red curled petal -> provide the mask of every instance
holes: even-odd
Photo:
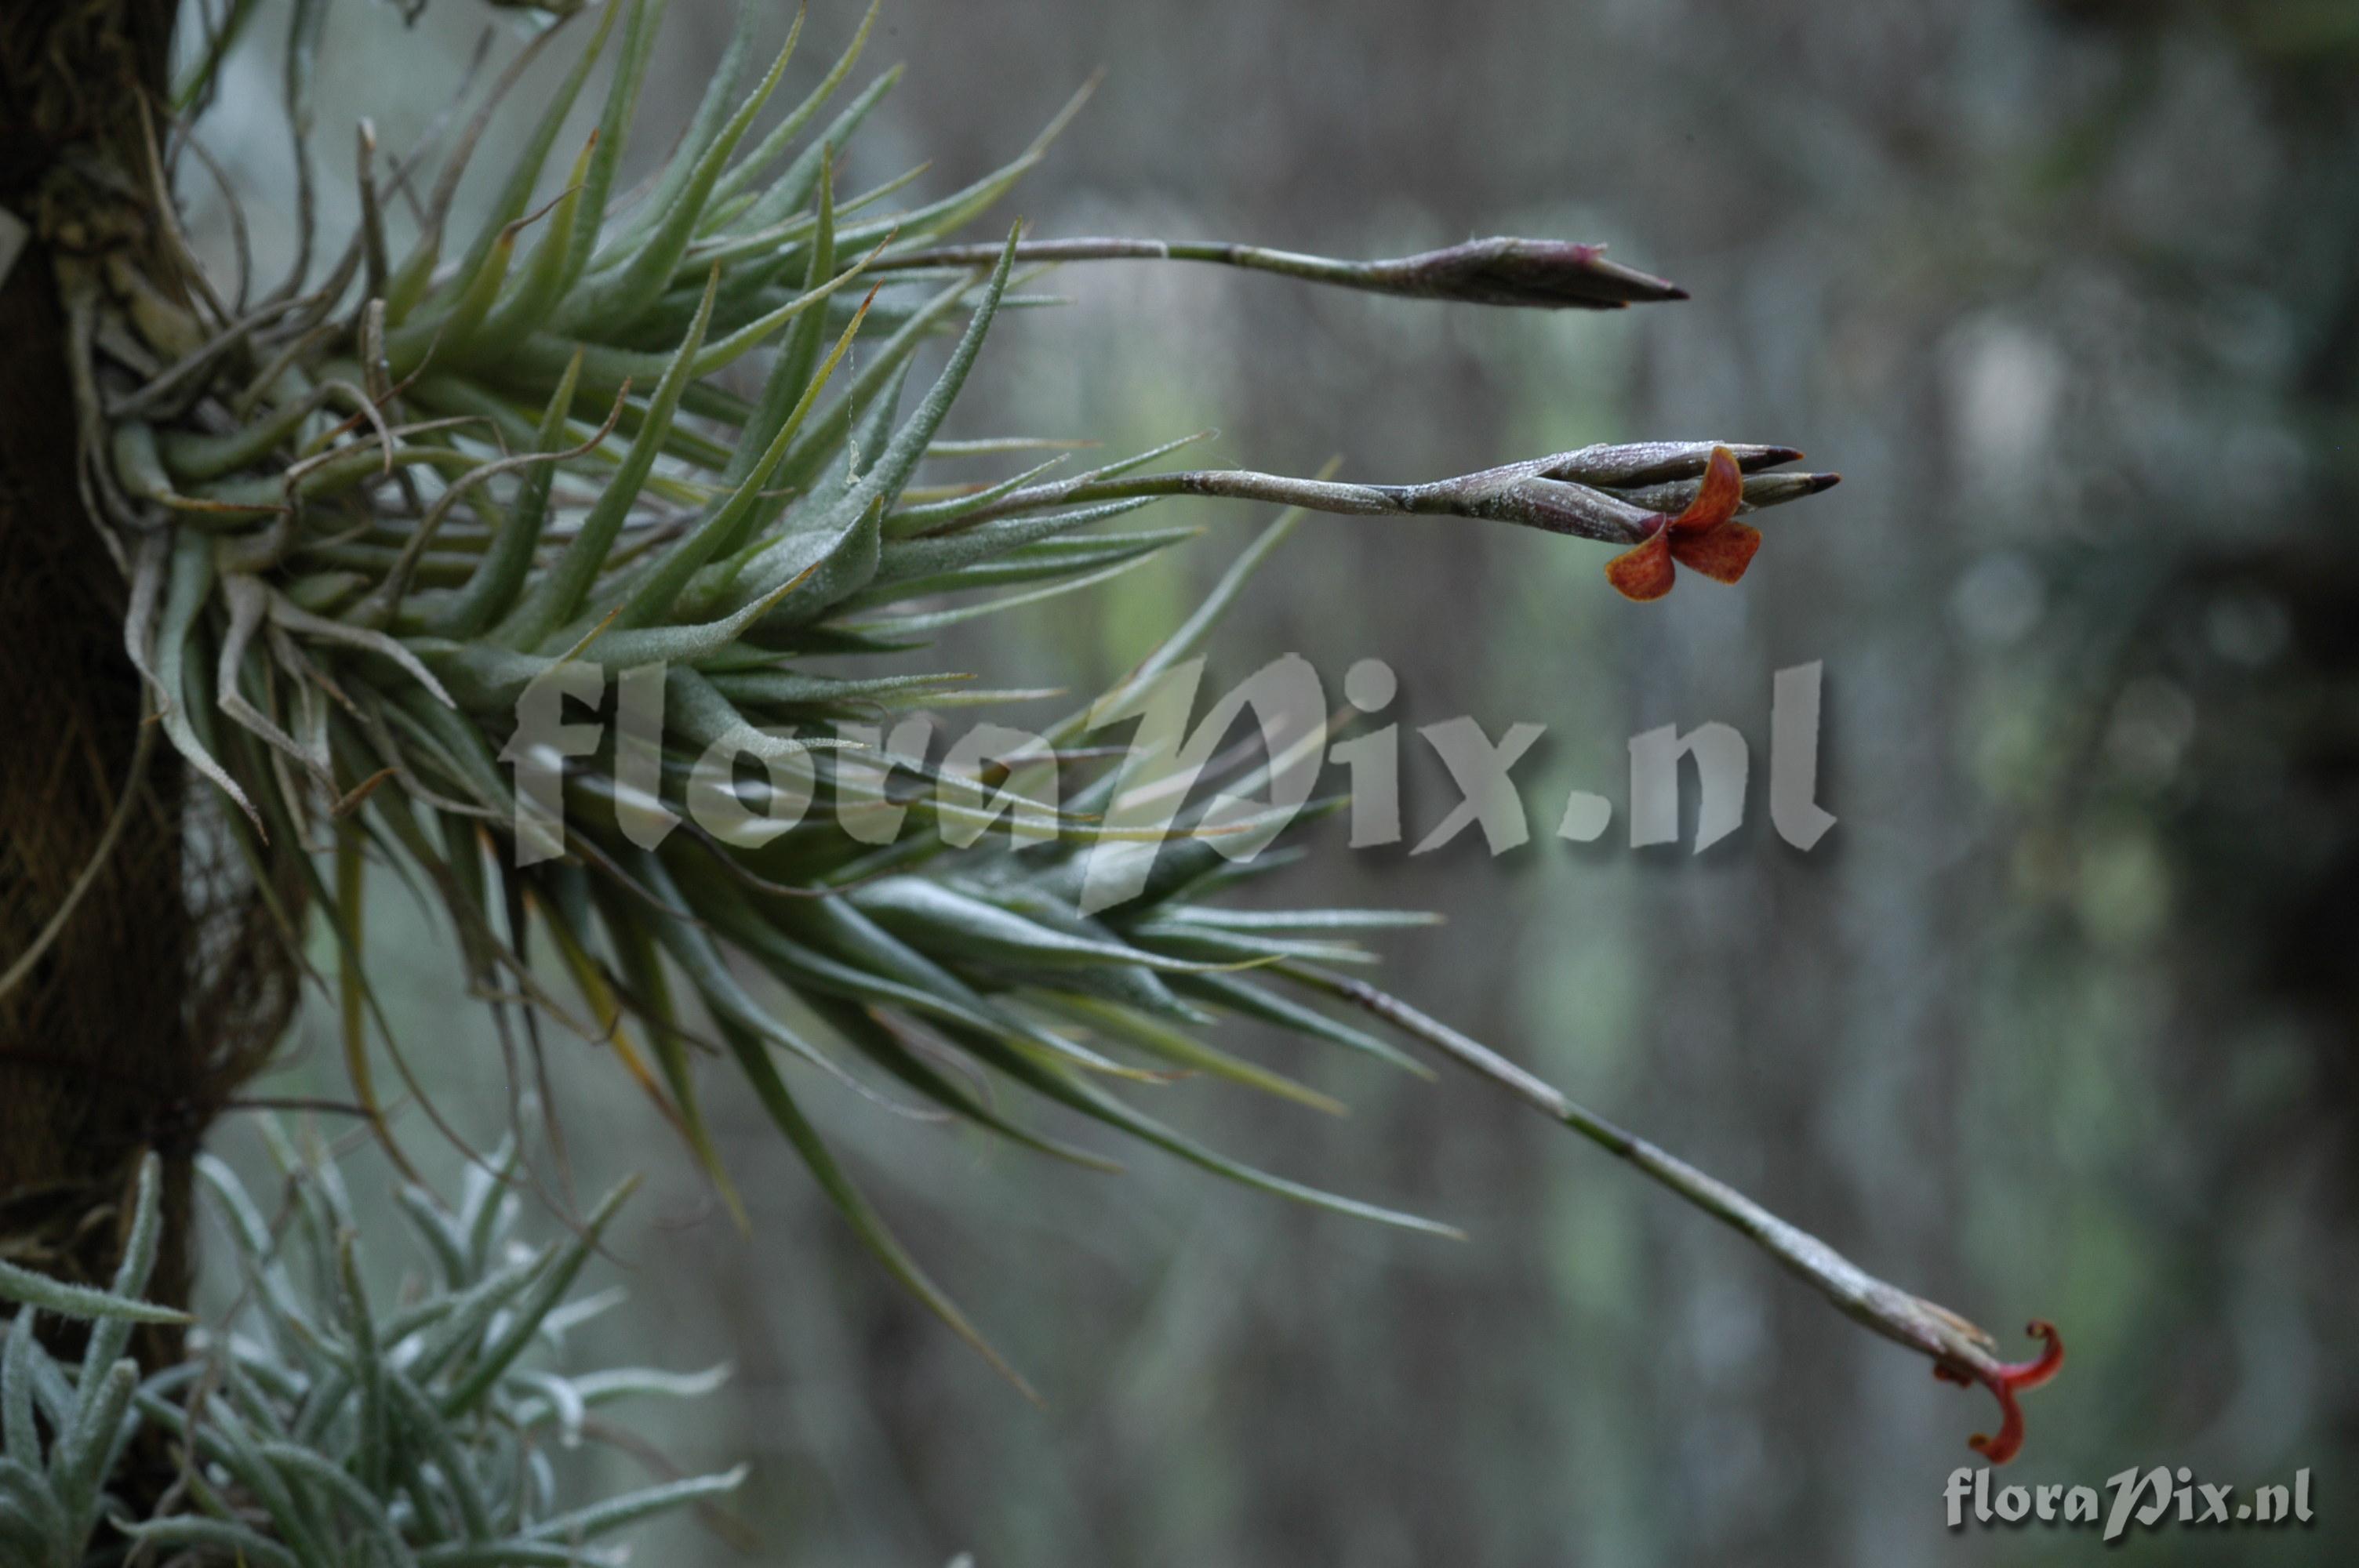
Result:
[[[1748,524],[1729,521],[1699,533],[1669,534],[1669,552],[1678,562],[1722,583],[1736,583],[1744,575],[1763,541],[1759,530]]]
[[[1966,1386],[1977,1381],[1989,1388],[1999,1401],[2003,1419],[1996,1436],[1975,1434],[1969,1444],[1995,1465],[2006,1464],[2020,1451],[2025,1436],[2025,1424],[2017,1398],[2018,1392],[2041,1386],[2054,1377],[2062,1365],[2064,1354],[2060,1334],[2051,1323],[2035,1319],[2027,1325],[2027,1333],[2046,1342],[2039,1357],[2027,1362],[2002,1364],[1988,1371],[1937,1360],[1934,1368],[1935,1378]]]
[[[1977,1433],[1969,1439],[1970,1446],[1981,1454],[1995,1466],[2007,1464],[2018,1454],[2025,1437],[2025,1423],[2012,1387],[1994,1382],[1992,1387],[2002,1410],[2002,1422],[1999,1433],[1994,1437]]]
[[[1659,528],[1650,539],[1614,557],[1604,568],[1610,582],[1625,598],[1642,602],[1660,599],[1671,589],[1675,577],[1669,530]]]
[[[2038,1388],[2051,1379],[2060,1368],[2065,1357],[2060,1336],[2053,1325],[2044,1320],[2032,1320],[2027,1326],[2027,1335],[2045,1340],[2045,1346],[2040,1356],[2029,1362],[2008,1364],[2001,1368],[2001,1373],[2012,1390],[2022,1390]]]
[[[1669,523],[1672,532],[1692,534],[1717,526],[1734,517],[1743,498],[1743,477],[1736,460],[1727,447],[1715,447],[1711,454],[1698,493],[1684,510]]]

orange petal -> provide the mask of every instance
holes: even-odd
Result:
[[[1676,532],[1691,534],[1715,526],[1734,517],[1743,496],[1743,477],[1734,454],[1725,447],[1713,448],[1698,494],[1669,525]]]
[[[1668,530],[1658,530],[1651,539],[1614,557],[1605,567],[1605,574],[1617,591],[1632,600],[1648,601],[1661,598],[1672,589],[1675,574]]]
[[[1742,578],[1761,544],[1762,536],[1758,529],[1742,523],[1726,522],[1700,534],[1669,536],[1669,552],[1680,563],[1722,583],[1734,583]]]

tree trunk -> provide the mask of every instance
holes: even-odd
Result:
[[[63,155],[82,148],[92,168],[147,169],[138,101],[160,103],[175,0],[0,0],[0,205],[34,232],[0,284],[0,968],[27,950],[92,860],[130,778],[141,707],[140,684],[124,649],[125,579],[86,511],[78,481],[75,404],[53,265],[57,226],[41,216],[86,200],[122,209],[136,199],[70,172]],[[165,1243],[152,1294],[176,1302],[187,1295],[190,1162],[201,1124],[207,1050],[184,1005],[194,946],[184,870],[180,771],[158,744],[114,849],[55,943],[0,1001],[0,1255],[67,1278],[103,1283],[114,1270],[128,1180],[143,1150],[157,1149],[167,1161]],[[129,230],[94,224],[87,232],[143,232],[152,216],[131,207]]]

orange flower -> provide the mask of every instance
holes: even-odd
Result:
[[[1656,526],[1646,541],[1614,557],[1604,568],[1611,583],[1624,597],[1643,602],[1661,598],[1673,587],[1676,561],[1724,584],[1740,580],[1762,542],[1758,529],[1733,520],[1743,497],[1743,478],[1735,457],[1726,447],[1714,447],[1697,495],[1678,516],[1656,514]]]
[[[2034,1361],[1998,1364],[1987,1368],[1972,1367],[1962,1362],[1936,1361],[1934,1377],[1966,1387],[1980,1381],[1998,1398],[2002,1412],[2002,1425],[1996,1437],[1976,1434],[1969,1444],[1994,1465],[2005,1465],[2017,1455],[2025,1439],[2025,1423],[2016,1397],[2018,1392],[2037,1388],[2051,1379],[2060,1368],[2064,1356],[2060,1336],[2052,1324],[2036,1319],[2027,1325],[2027,1334],[2045,1340],[2045,1348]]]

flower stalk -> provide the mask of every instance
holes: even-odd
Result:
[[[1628,599],[1653,600],[1669,591],[1674,557],[1723,582],[1740,579],[1761,539],[1756,530],[1733,518],[1821,492],[1840,481],[1838,473],[1761,473],[1803,455],[1793,449],[1704,441],[1593,447],[1418,485],[1373,484],[1297,478],[1244,470],[1204,470],[1108,477],[1093,475],[1019,488],[959,511],[953,526],[961,527],[1056,506],[1185,495],[1262,502],[1344,515],[1437,515],[1491,520],[1630,547],[1606,568],[1610,582]]]
[[[1995,1465],[2008,1463],[2022,1447],[2026,1429],[2016,1394],[2049,1381],[2061,1367],[2064,1352],[2060,1334],[2050,1323],[2034,1319],[2026,1333],[2046,1342],[2042,1354],[2027,1363],[2000,1361],[1993,1335],[1951,1310],[1913,1294],[1871,1274],[1820,1238],[1786,1221],[1740,1192],[1572,1100],[1558,1088],[1492,1050],[1368,983],[1313,965],[1288,960],[1278,968],[1310,988],[1368,1011],[1604,1149],[1691,1205],[1744,1235],[1848,1316],[1875,1332],[1932,1359],[1935,1377],[1962,1385],[1982,1384],[1999,1400],[2003,1423],[1997,1435],[1971,1437],[1969,1444]]]
[[[1096,237],[1020,242],[1016,252],[1018,264],[1136,259],[1208,263],[1265,272],[1366,292],[1440,301],[1515,308],[1615,309],[1633,304],[1685,300],[1689,292],[1669,281],[1605,259],[1603,245],[1496,235],[1398,258],[1349,261],[1236,243]],[[879,260],[878,270],[988,265],[996,254],[992,246],[955,245],[906,250]]]

